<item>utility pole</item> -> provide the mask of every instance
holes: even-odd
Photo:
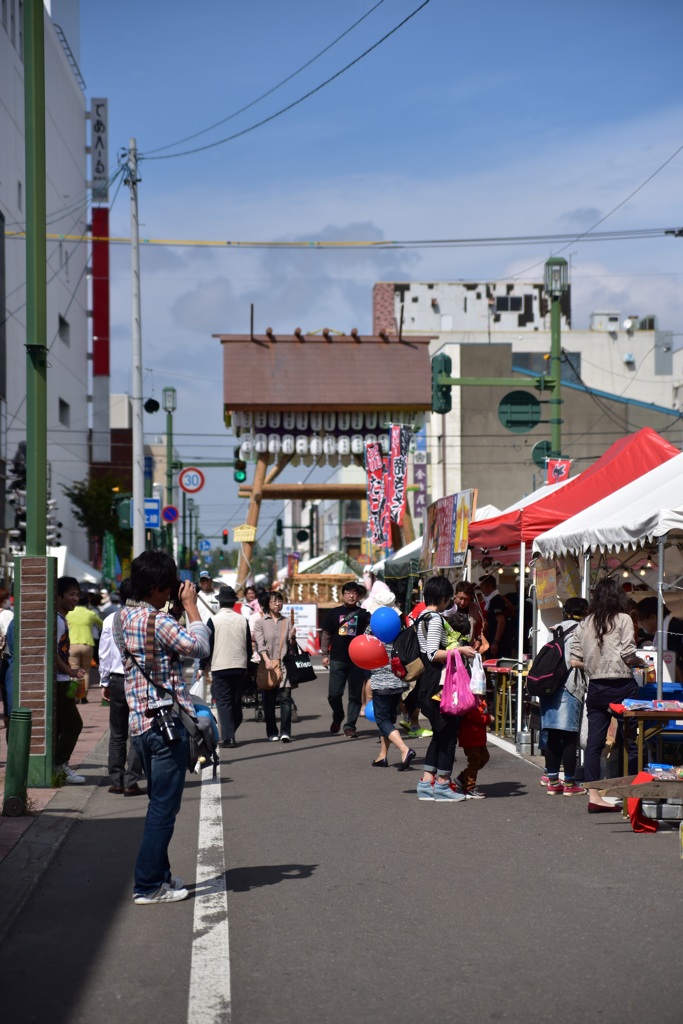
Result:
[[[166,412],[166,504],[170,506],[173,502],[173,413],[177,406],[177,395],[175,387],[164,387],[162,394],[163,407]],[[173,556],[174,552],[173,535],[174,537],[173,525],[169,523],[167,529],[167,544],[169,553]]]
[[[550,369],[553,382],[551,397],[549,401],[550,407],[551,447],[550,458],[560,458],[562,453],[561,428],[562,424],[561,411],[562,402],[561,391],[561,298],[568,288],[568,265],[566,260],[560,257],[551,257],[545,263],[545,289],[551,301],[551,336]]]
[[[132,137],[129,142],[127,183],[130,189],[131,205],[131,262],[132,284],[132,484],[133,506],[133,557],[139,555],[145,548],[144,458],[143,437],[142,370],[142,349],[138,204],[138,183],[136,139]]]

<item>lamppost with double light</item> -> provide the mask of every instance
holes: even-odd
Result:
[[[550,257],[545,264],[545,276],[544,280],[545,290],[551,301],[551,331],[550,376],[554,383],[549,401],[550,409],[551,447],[550,458],[560,458],[562,453],[561,428],[562,424],[561,411],[562,400],[561,393],[561,299],[568,289],[568,262],[562,257]]]
[[[173,505],[173,413],[177,406],[177,395],[175,387],[163,387],[162,394],[162,404],[166,414],[166,505]],[[169,553],[173,556],[173,524],[167,524],[167,545]]]

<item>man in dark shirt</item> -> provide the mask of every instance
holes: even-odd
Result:
[[[356,723],[361,709],[363,683],[368,674],[366,670],[355,665],[351,660],[348,652],[351,641],[356,637],[365,633],[370,621],[370,613],[358,607],[361,590],[355,582],[348,582],[342,588],[342,606],[331,610],[323,621],[321,642],[322,662],[324,668],[329,668],[328,700],[334,717],[329,732],[339,734],[344,717],[343,696],[345,687],[348,681],[348,699],[347,718],[343,731],[346,738],[356,738]]]
[[[497,589],[495,577],[491,575],[486,575],[479,580],[479,588],[484,597],[484,607],[486,619],[486,637],[490,646],[490,656],[495,659],[509,657],[511,653],[510,638],[507,626],[508,605],[505,599]]]

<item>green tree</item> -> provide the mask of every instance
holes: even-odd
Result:
[[[68,486],[62,485],[63,492],[72,505],[74,517],[79,525],[85,529],[91,545],[95,538],[102,539],[106,530],[114,536],[117,552],[120,557],[126,557],[130,549],[130,532],[121,528],[118,518],[113,509],[113,503],[117,491],[121,486],[121,481],[110,474],[101,477],[85,479]]]

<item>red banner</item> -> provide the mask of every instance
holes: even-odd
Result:
[[[387,505],[385,489],[384,468],[384,461],[379,443],[374,442],[367,442],[365,448],[365,459],[367,479],[368,521],[368,536],[373,544],[384,546],[386,535],[385,521],[387,517]]]
[[[546,484],[555,484],[567,480],[569,476],[572,459],[547,459],[547,473]]]
[[[412,431],[410,427],[399,425],[392,425],[390,436],[390,450],[386,489],[391,521],[402,526],[406,505],[406,487],[408,458]]]

